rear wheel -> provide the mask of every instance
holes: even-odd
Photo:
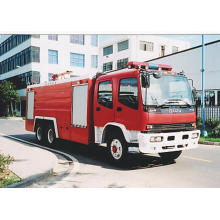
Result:
[[[162,159],[166,161],[172,161],[176,159],[181,155],[182,151],[175,151],[173,152],[169,152],[159,153],[159,154],[161,158]]]
[[[127,143],[123,136],[119,134],[111,134],[107,142],[108,150],[109,157],[113,164],[117,165],[118,166],[126,166],[128,161],[128,148]]]
[[[55,133],[54,126],[53,127],[50,123],[47,127],[45,134],[46,143],[48,146],[52,146],[56,141],[56,137]]]
[[[43,126],[41,124],[37,124],[36,126],[36,130],[35,135],[38,143],[43,143],[44,139],[44,133]]]

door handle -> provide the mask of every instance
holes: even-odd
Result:
[[[117,107],[117,111],[119,112],[123,110],[122,109],[121,107]]]
[[[100,111],[101,109],[102,108],[98,107],[97,106],[96,111]]]

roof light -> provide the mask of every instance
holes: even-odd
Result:
[[[163,64],[158,64],[158,67],[162,69],[160,70],[164,70],[171,71],[172,69],[173,68],[169,65]]]
[[[171,71],[172,69],[173,68],[169,65],[163,64],[158,64],[143,62],[130,61],[127,63],[127,67],[130,69],[134,68],[137,69],[149,69],[156,70]]]
[[[158,70],[158,65],[153,63],[149,63],[149,69],[153,69]]]
[[[129,61],[127,64],[127,65],[129,69],[133,68],[138,69],[148,69],[148,65],[149,67],[148,63],[144,62]]]

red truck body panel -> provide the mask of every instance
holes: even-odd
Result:
[[[59,135],[59,138],[63,139],[77,142],[85,144],[89,144],[93,142],[93,116],[92,118],[93,112],[93,96],[94,80],[90,79],[83,79],[85,80],[73,81],[51,85],[34,87],[29,89],[29,91],[34,91],[34,116],[52,117],[56,118],[58,131]],[[72,115],[71,111],[72,107],[72,86],[78,84],[83,84],[88,83],[88,97],[87,110],[87,128],[75,127],[71,125],[71,119]],[[34,120],[26,120],[26,130],[33,131],[34,129]]]

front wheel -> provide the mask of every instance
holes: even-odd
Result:
[[[159,154],[161,158],[162,159],[166,161],[172,161],[176,159],[181,155],[182,151],[175,151],[173,152],[169,152],[159,153]]]
[[[119,166],[126,166],[128,161],[128,148],[127,143],[123,136],[118,134],[112,134],[109,138],[107,143],[109,156],[111,161],[116,165]]]

